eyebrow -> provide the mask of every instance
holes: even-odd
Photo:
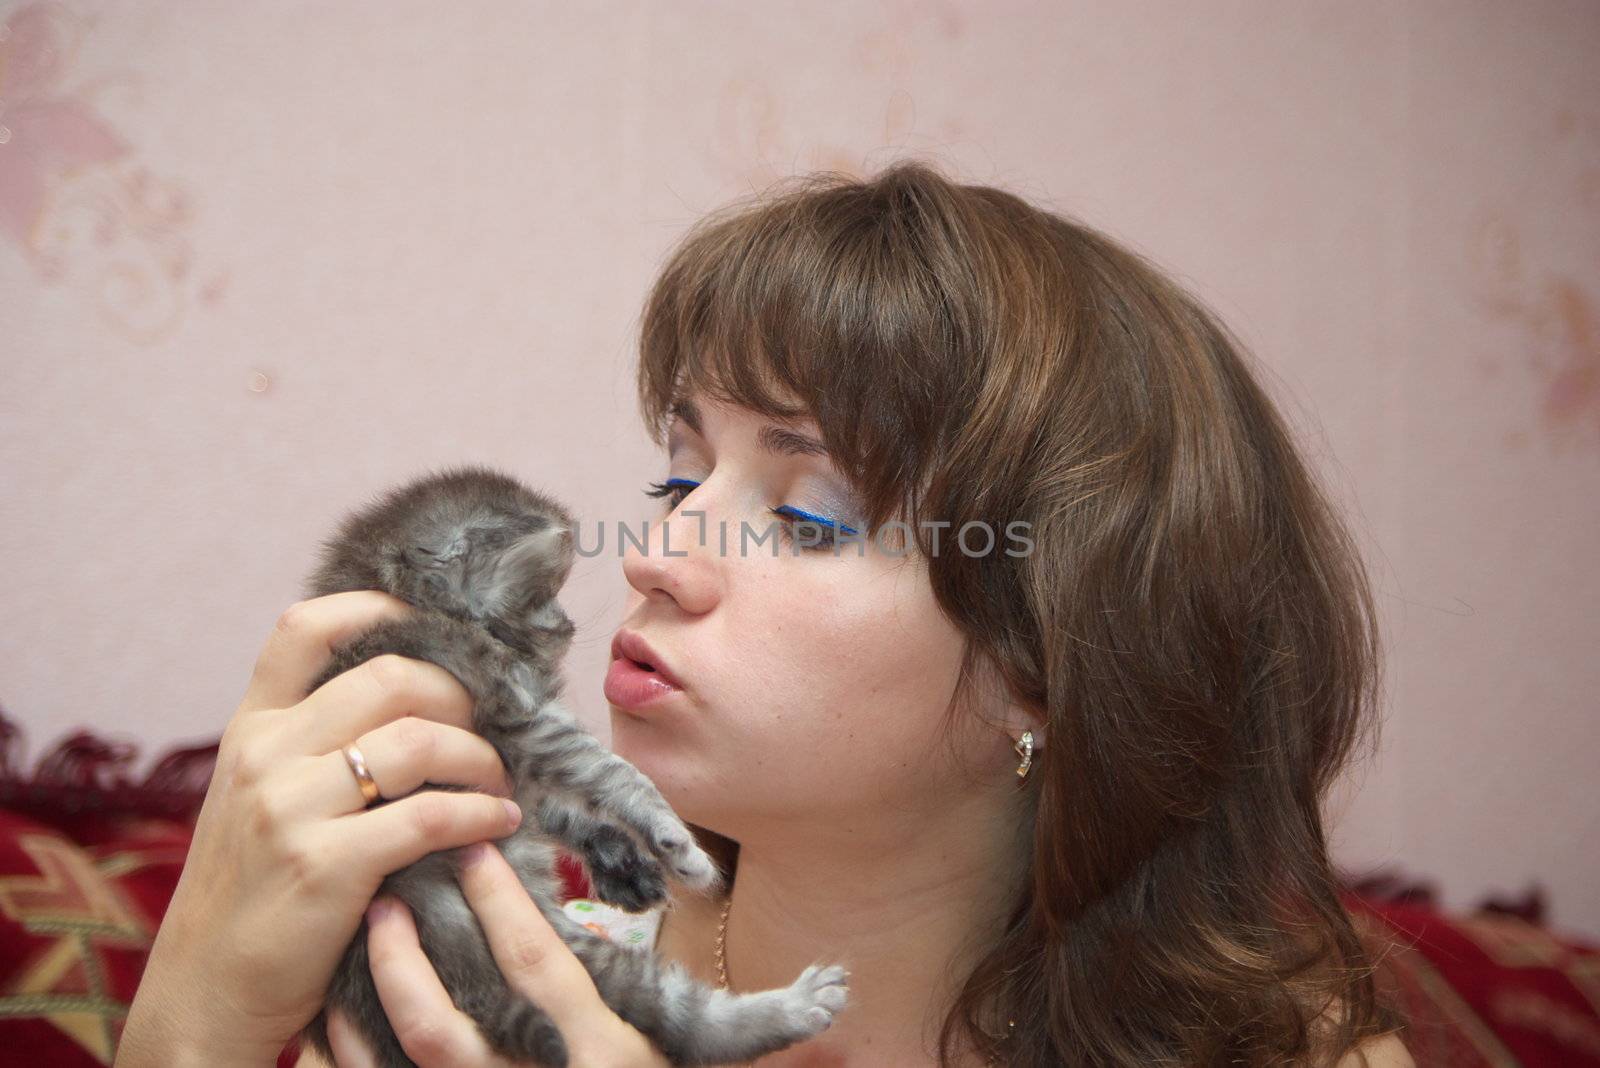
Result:
[[[780,455],[814,455],[825,459],[829,457],[828,449],[815,438],[770,424],[761,428],[757,436],[758,442],[766,451]],[[686,399],[681,399],[673,402],[669,409],[669,413],[679,418],[699,435],[704,436],[700,410],[694,402]]]

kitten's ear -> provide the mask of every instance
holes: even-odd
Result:
[[[565,581],[574,557],[574,539],[568,526],[556,524],[520,537],[500,553],[484,588],[485,602],[496,615],[518,608],[550,600]]]

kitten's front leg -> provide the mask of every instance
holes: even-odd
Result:
[[[630,911],[642,911],[665,899],[667,893],[661,865],[644,853],[629,832],[608,821],[598,818],[576,802],[549,793],[537,806],[536,818],[542,830],[569,846],[584,859],[595,896],[600,900]]]
[[[513,782],[520,783],[522,792],[536,795],[515,798],[523,807],[536,807],[551,790],[583,797],[600,818],[634,831],[650,851],[688,888],[702,891],[720,884],[720,872],[652,782],[631,764],[612,753],[552,701],[527,718],[508,724],[508,716],[484,716],[478,730],[501,754]]]

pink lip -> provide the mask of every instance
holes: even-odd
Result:
[[[682,689],[666,681],[659,673],[645,670],[627,658],[621,658],[612,662],[604,683],[604,693],[608,702],[626,710],[637,711],[666,698],[683,693]]]
[[[683,683],[674,673],[658,652],[643,639],[637,632],[621,629],[615,634],[611,647],[611,653],[613,660],[620,657],[633,661],[637,664],[647,664],[663,677],[667,682],[680,689],[684,688]]]
[[[613,658],[604,683],[605,698],[611,703],[626,709],[638,709],[684,691],[683,687],[650,646],[635,632],[620,629],[614,639],[611,648]],[[648,663],[651,669],[641,666]]]

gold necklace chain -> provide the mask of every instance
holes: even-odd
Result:
[[[725,942],[728,919],[731,909],[731,892],[721,911],[718,930],[715,943],[715,961],[718,979],[718,989],[730,990],[725,957]],[[986,1063],[986,1068],[995,1068],[999,1063],[998,1058],[991,1056]],[[1017,1022],[1011,1018],[1008,1022],[1008,1032],[1006,1038],[1010,1038]]]
[[[729,914],[731,910],[731,894],[721,910],[719,926],[715,944],[715,960],[718,977],[718,989],[729,990],[729,982],[726,969],[725,954],[725,944],[726,930]]]

